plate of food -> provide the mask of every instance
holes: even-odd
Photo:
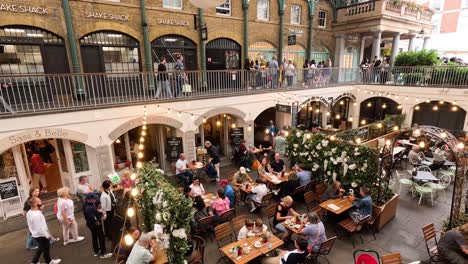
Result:
[[[295,230],[296,229],[299,229],[301,225],[299,224],[298,224],[294,225]]]
[[[204,202],[207,203],[211,201],[210,199],[204,199]]]
[[[260,248],[262,246],[260,242],[258,240],[255,244],[254,242],[254,247],[256,248]]]

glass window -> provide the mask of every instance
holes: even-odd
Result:
[[[463,14],[460,19],[459,26],[459,27],[458,31],[461,32],[464,30],[466,30],[468,27],[468,14]]]
[[[321,10],[320,10],[318,14],[318,26],[322,28],[326,27],[327,13],[327,11]]]
[[[443,9],[443,0],[432,0],[431,3],[431,9],[435,10],[436,11],[442,11]]]
[[[90,170],[87,155],[86,148],[85,144],[79,142],[71,141],[70,140],[71,150],[72,148],[73,160],[74,164],[76,173],[80,173],[85,172]]]
[[[20,185],[20,181],[19,180],[16,166],[12,150],[10,149],[0,155],[0,179],[10,178],[11,177],[15,177],[17,180],[18,185]]]
[[[138,53],[138,49],[134,48],[124,47],[103,47],[103,53],[106,72],[138,72],[139,70]]]
[[[182,9],[182,0],[163,0],[163,7],[166,8],[171,8]]]
[[[433,27],[434,25],[433,33],[440,33],[441,21],[441,16],[440,14],[437,14],[433,15],[432,22]]]
[[[269,0],[258,0],[257,5],[257,18],[261,20],[269,20]]]
[[[67,161],[65,155],[65,151],[62,139],[56,139],[56,141],[58,149],[58,153],[60,162],[61,170],[66,173],[69,171]]]
[[[40,74],[44,73],[44,68],[40,49],[40,45],[10,45],[0,44],[0,74]]]
[[[231,0],[225,0],[224,3],[217,7],[216,8],[216,12],[217,14],[226,15],[231,15]]]
[[[299,5],[292,5],[291,8],[291,24],[301,24],[301,17],[302,7]]]

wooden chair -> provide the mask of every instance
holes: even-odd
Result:
[[[233,208],[231,209],[230,209],[219,216],[220,222],[221,223],[230,222],[233,218],[235,213],[235,209]]]
[[[231,225],[230,223],[224,223],[220,224],[214,228],[216,242],[218,246],[218,248],[220,248],[226,244],[233,242],[233,236]],[[227,242],[229,243],[224,243],[223,245],[223,242]]]
[[[356,233],[359,233],[365,224],[370,220],[371,216],[372,215],[369,215],[360,220],[358,223],[354,222],[353,220],[349,218],[342,221],[338,223],[338,227],[339,226],[343,229],[350,235],[353,246],[354,247],[355,247],[354,242],[351,236]],[[362,244],[364,242],[362,236],[359,236],[361,240]]]
[[[389,254],[381,256],[382,264],[403,264],[402,259],[400,253],[391,253],[393,254]]]
[[[204,263],[204,255],[205,245],[205,241],[202,237],[198,236],[192,236],[192,239],[196,242],[196,246],[195,249],[199,251],[202,259],[202,264]]]
[[[425,225],[422,229],[423,233],[427,251],[430,258],[432,262],[438,262],[438,258],[439,258],[437,249],[438,243],[436,231],[433,223]]]
[[[318,202],[318,197],[316,193],[312,191],[306,191],[308,192],[304,193],[304,198],[305,204],[307,208],[308,212],[310,212],[310,209],[315,207],[315,206]]]
[[[330,238],[325,241],[321,244],[318,252],[316,253],[312,253],[308,255],[305,263],[308,264],[317,263],[319,257],[322,256],[329,264],[329,260],[326,257],[331,251],[337,238],[336,236],[331,238]]]
[[[236,236],[237,237],[239,231],[245,224],[245,220],[249,218],[249,216],[247,215],[240,215],[240,216],[233,218],[231,222]]]
[[[366,226],[368,226],[375,240],[376,240],[376,238],[375,233],[377,229],[376,225],[379,218],[381,214],[382,210],[378,207],[374,205],[373,206],[372,215],[368,222],[367,221]]]
[[[270,192],[263,197],[261,202],[259,203],[255,201],[253,201],[253,202],[257,208],[260,208],[266,206],[270,204],[273,198],[274,193],[272,192]]]
[[[275,216],[276,210],[276,206],[277,208],[278,204],[271,204],[266,208],[267,218],[268,216],[268,221],[270,226],[270,230],[275,234],[279,234],[280,233],[275,227],[273,224],[273,220]]]
[[[195,228],[194,230],[194,234],[201,235],[209,234],[211,232],[206,232],[212,229],[214,224],[214,216],[208,216],[200,219],[198,224]]]
[[[317,206],[313,208],[312,207],[311,211],[316,213],[319,217],[324,217],[326,214],[326,209],[325,211],[322,207],[318,206]]]
[[[314,181],[312,181],[307,184],[306,185],[304,191],[306,192],[310,191],[315,192],[316,190],[316,184],[318,184]]]
[[[302,185],[302,186],[297,187],[294,191],[291,196],[293,197],[297,197],[302,195],[305,189],[306,185]]]

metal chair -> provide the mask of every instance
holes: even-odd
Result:
[[[424,160],[425,159],[425,155],[421,150],[419,153],[418,151],[418,155],[420,159],[420,160]]]
[[[429,183],[429,182],[422,185],[420,185],[416,183],[414,183],[414,191],[415,193],[420,195],[420,199],[419,200],[418,205],[420,205],[423,196],[426,195],[430,195],[431,199],[431,206],[433,206],[434,194],[434,188],[432,187],[432,183]]]
[[[429,183],[429,184],[434,190],[436,195],[438,195],[439,192],[445,191],[446,188],[450,185],[451,181],[451,177],[449,175],[445,175],[441,177],[438,183]]]
[[[306,264],[313,263],[317,263],[319,257],[323,257],[329,264],[329,260],[326,257],[331,251],[337,238],[336,236],[333,237],[328,239],[321,244],[317,253],[312,253],[308,255],[305,262]]]
[[[399,184],[399,190],[398,194],[400,194],[403,187],[410,187],[412,192],[412,195],[414,195],[413,192],[414,191],[413,188],[414,182],[411,180],[406,178],[402,178],[398,170],[395,170],[396,177]]]
[[[381,256],[381,258],[382,264],[403,264],[402,259],[400,253],[391,253],[393,254],[389,254]]]
[[[427,166],[422,165],[424,166],[419,166],[417,169],[417,171],[419,171],[432,172],[432,170]]]
[[[436,231],[433,223],[424,226],[422,229],[424,237],[426,248],[431,261],[438,262],[439,258],[438,250],[437,249],[438,243]]]

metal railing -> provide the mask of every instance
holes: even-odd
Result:
[[[10,117],[14,114],[24,114],[75,110],[133,104],[164,102],[178,100],[189,100],[199,98],[221,97],[304,89],[311,89],[354,84],[397,85],[413,86],[456,87],[468,87],[468,67],[442,67],[410,67],[376,68],[371,67],[351,68],[333,68],[301,69],[293,71],[273,71],[269,70],[247,71],[240,70],[210,71],[205,73],[198,71],[151,73],[106,73],[84,74],[48,75],[24,75],[0,76],[0,116]]]

